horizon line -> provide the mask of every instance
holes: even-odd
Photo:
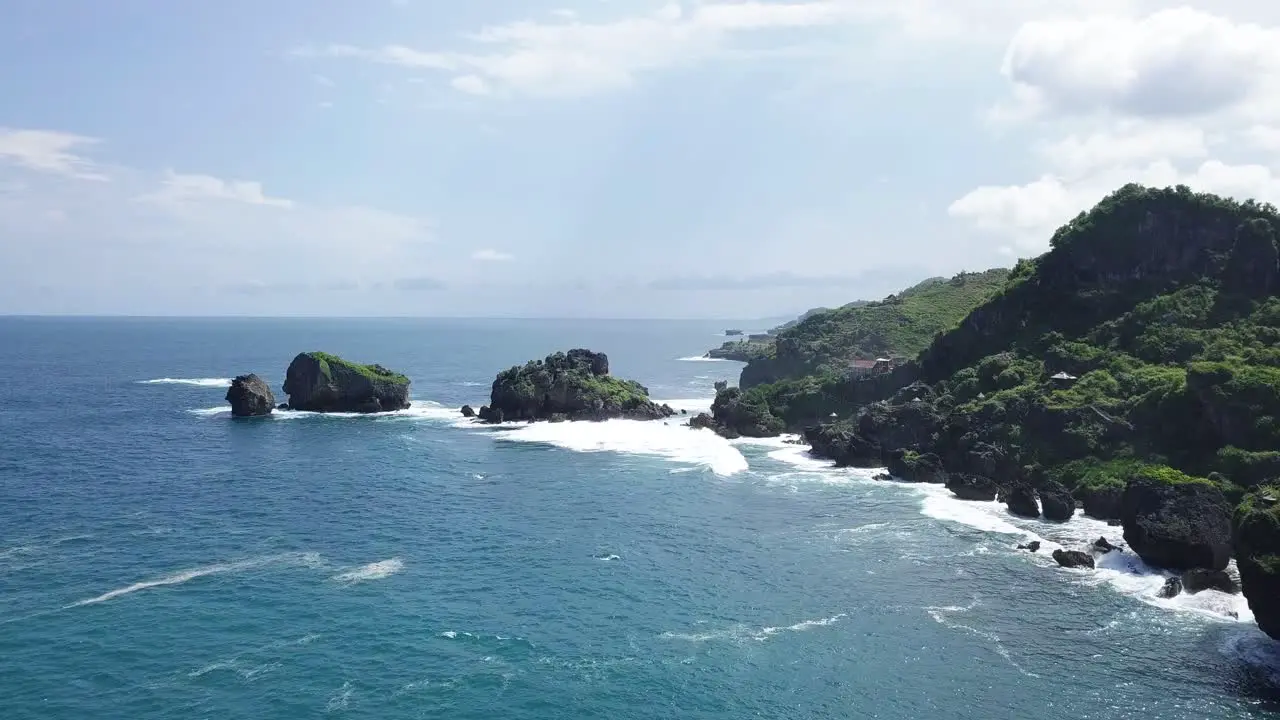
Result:
[[[88,313],[10,313],[0,312],[0,319],[86,319],[179,320],[227,320],[232,319],[255,320],[559,320],[590,321],[657,321],[720,322],[754,320],[770,320],[795,317],[803,312],[793,314],[783,314],[755,317],[706,316],[702,317],[620,316],[563,316],[541,315],[315,315],[193,314],[153,315],[120,313],[116,314]]]

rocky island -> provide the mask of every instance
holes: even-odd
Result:
[[[670,406],[657,404],[650,399],[647,388],[634,381],[617,378],[610,375],[607,355],[584,349],[573,349],[566,352],[557,352],[541,360],[531,361],[523,366],[514,366],[498,374],[492,386],[490,403],[474,413],[479,420],[490,423],[526,421],[606,420],[616,418],[648,420],[665,418],[677,414]],[[468,407],[462,411],[466,417]]]
[[[1086,513],[1121,526],[1128,546],[1148,564],[1177,574],[1160,594],[1237,589],[1228,561],[1235,558],[1243,591],[1262,629],[1280,639],[1280,281],[1279,214],[1272,205],[1235,201],[1181,187],[1160,189],[1128,184],[1055,232],[1046,254],[1018,262],[1011,272],[977,273],[926,284],[861,309],[819,313],[778,334],[773,357],[748,364],[737,388],[721,388],[707,424],[723,433],[764,434],[801,430],[813,453],[845,466],[886,467],[900,480],[946,484],[959,498],[1003,502],[1013,514],[1063,521],[1079,507]],[[840,367],[849,354],[897,350],[909,359],[887,372],[867,374]],[[1059,555],[1060,564],[1086,568],[1092,564],[1068,552]]]
[[[773,343],[764,341],[744,339],[730,341],[726,341],[719,347],[710,350],[703,356],[711,359],[728,360],[748,363],[755,360],[771,356],[773,352]]]
[[[261,378],[255,374],[247,374],[234,378],[225,398],[232,408],[232,417],[256,417],[270,415],[275,407],[275,397],[268,384]]]
[[[401,410],[411,406],[408,398],[410,381],[406,376],[377,364],[367,365],[351,362],[325,352],[304,352],[296,356],[287,369],[283,390],[289,397],[288,405],[289,409],[318,412],[348,412],[369,413]]]

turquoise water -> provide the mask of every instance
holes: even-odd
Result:
[[[965,504],[938,490],[874,481],[870,472],[833,470],[780,441],[732,443],[677,424],[616,422],[484,428],[461,423],[453,408],[483,401],[496,370],[559,349],[581,346],[608,352],[615,373],[641,380],[655,397],[692,410],[708,404],[714,380],[736,378],[739,364],[682,360],[718,343],[719,323],[381,320],[0,320],[0,718],[30,718],[850,718],[1252,718],[1280,716],[1280,650],[1256,629],[1240,599],[1209,592],[1172,601],[1154,600],[1161,575],[1115,558],[1095,574],[1063,570],[1012,547],[1031,535],[1072,547],[1114,529],[1087,519],[1056,527],[1010,517],[994,504]],[[261,421],[233,422],[222,408],[226,377],[254,370],[278,387],[292,354],[314,347],[401,369],[414,378],[412,410],[374,418],[287,414]]]

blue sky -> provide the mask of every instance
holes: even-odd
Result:
[[[1280,8],[1259,1],[1221,0],[1196,6],[1145,0],[800,0],[792,2],[600,0],[445,2],[441,0],[295,0],[180,3],[157,0],[8,0],[0,12],[0,313],[760,317],[884,295],[928,276],[1004,265],[1044,250],[1053,228],[1124,182],[1179,183],[1243,197],[1280,201],[1274,169],[1280,169]]]

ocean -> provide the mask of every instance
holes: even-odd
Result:
[[[1011,517],[999,504],[959,502],[944,489],[875,480],[875,470],[836,470],[782,439],[731,442],[671,421],[478,426],[462,420],[456,408],[483,403],[495,372],[557,350],[584,347],[608,353],[614,374],[644,382],[652,396],[692,412],[709,407],[715,380],[736,380],[739,363],[699,361],[696,356],[721,342],[722,322],[485,320],[4,319],[0,321],[0,712],[5,720],[235,718],[710,718],[1151,719],[1280,717],[1280,646],[1257,630],[1242,598],[1210,591],[1165,602],[1154,597],[1164,577],[1127,555],[1109,554],[1098,571],[1060,570],[1048,556],[1056,546],[1081,547],[1101,534],[1120,542],[1120,529],[1082,517],[1062,526]],[[376,416],[325,416],[287,412],[249,422],[230,419],[223,397],[231,376],[256,371],[278,390],[291,357],[314,348],[401,370],[413,378],[411,410]],[[1014,549],[1034,537],[1045,543],[1037,555]]]

